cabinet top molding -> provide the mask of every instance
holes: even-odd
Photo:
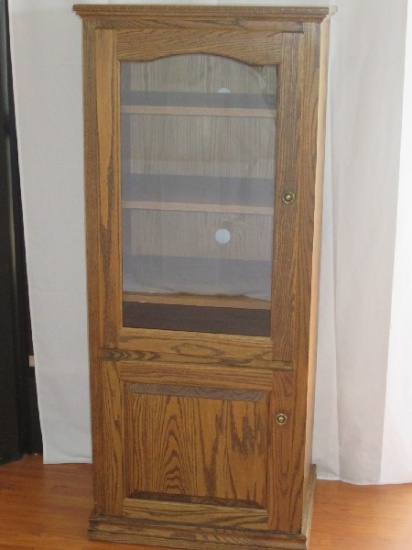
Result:
[[[207,16],[218,16],[224,18],[256,18],[260,17],[280,21],[305,22],[320,22],[328,18],[337,11],[337,7],[297,7],[251,6],[244,6],[176,5],[169,4],[155,5],[126,5],[74,4],[73,9],[80,17],[92,17],[96,18],[103,17],[117,18],[132,17],[147,18],[156,17],[157,19],[174,17],[203,18]]]

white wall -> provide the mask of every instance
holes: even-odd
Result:
[[[398,188],[405,36],[406,2],[391,2],[387,0],[342,0],[332,25],[328,135],[328,148],[325,195],[326,199],[322,263],[318,382],[315,424],[315,459],[320,465],[320,475],[365,483],[374,483],[385,480],[381,475],[381,466],[387,386],[388,355]]]
[[[382,464],[382,478],[393,483],[401,482],[407,479],[412,479],[412,443],[411,430],[412,408],[412,248],[412,157],[411,153],[412,149],[412,3],[409,2],[408,8],[404,90],[403,95],[402,137],[401,145],[400,170],[395,256],[395,264],[391,318],[391,326],[388,365],[387,386]]]

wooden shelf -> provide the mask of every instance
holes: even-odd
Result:
[[[155,115],[200,116],[213,116],[263,118],[270,118],[274,119],[276,116],[276,109],[233,108],[225,107],[201,107],[179,106],[165,106],[137,105],[123,105],[121,108],[121,114]]]
[[[267,216],[273,216],[274,212],[273,207],[250,206],[244,205],[228,205],[200,203],[181,203],[154,201],[122,201],[122,208],[125,209],[151,210],[174,211],[197,212],[206,212],[221,213],[258,215]]]
[[[249,178],[208,177],[177,175],[126,174],[122,175],[122,208],[127,209],[146,209],[188,211],[234,213],[239,213],[265,215],[273,216],[274,190],[274,181],[269,179]]]
[[[242,109],[247,110],[275,110],[276,106],[276,97],[275,93],[270,94],[259,92],[229,92],[191,91],[187,90],[175,91],[168,90],[160,91],[153,89],[149,91],[141,91],[128,89],[129,83],[122,92],[122,106],[129,106],[185,107],[208,108]],[[165,83],[162,81],[157,84],[164,87]]]
[[[172,305],[203,306],[225,308],[271,310],[271,304],[269,300],[263,300],[255,299],[239,296],[212,296],[200,295],[178,294],[151,294],[145,293],[123,292],[123,302],[130,302]]]

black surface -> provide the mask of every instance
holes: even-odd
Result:
[[[190,306],[140,303],[132,302],[123,302],[123,323],[125,327],[144,328],[222,334],[259,336],[270,337],[270,310],[257,310],[237,308],[223,308],[204,306]]]
[[[0,0],[0,73],[1,78],[0,97],[0,261],[0,463],[16,460],[25,454],[41,450],[41,439],[38,439],[39,425],[33,430],[37,412],[37,401],[35,391],[33,396],[34,370],[27,365],[31,347],[30,318],[29,312],[22,213],[18,165],[17,144],[10,57],[7,1]]]

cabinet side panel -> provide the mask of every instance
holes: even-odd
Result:
[[[290,490],[298,495],[294,520],[294,528],[302,525],[305,505],[305,488],[308,482],[309,470],[307,461],[310,453],[311,442],[312,404],[311,394],[313,389],[314,371],[314,354],[316,343],[317,296],[320,216],[319,206],[321,202],[320,167],[323,162],[323,152],[318,135],[320,120],[324,106],[319,101],[321,65],[320,52],[320,25],[312,23],[305,23],[304,43],[302,63],[303,79],[305,89],[301,103],[300,134],[301,138],[298,161],[299,200],[297,201],[298,211],[298,223],[296,235],[298,253],[296,267],[296,304],[294,362],[296,366],[296,382],[294,416],[295,420],[294,433],[294,446],[291,455],[296,473]]]
[[[85,21],[84,26],[84,77],[85,85],[84,94],[85,126],[86,182],[86,218],[88,269],[88,304],[92,418],[93,452],[95,479],[95,509],[97,513],[113,515],[121,513],[122,497],[122,488],[118,481],[122,479],[122,446],[118,418],[119,402],[121,398],[119,383],[116,371],[108,362],[102,366],[100,362],[100,350],[112,326],[108,321],[108,286],[105,282],[112,251],[116,249],[113,243],[115,237],[109,229],[109,203],[111,195],[113,171],[112,136],[110,128],[114,120],[112,105],[113,78],[109,78],[113,70],[114,34],[108,30],[103,34],[96,29],[93,21]],[[113,307],[111,320],[116,317]]]
[[[93,20],[83,22],[83,61],[84,101],[84,120],[85,180],[86,228],[87,262],[88,310],[89,350],[93,449],[93,460],[95,465],[94,478],[94,495],[96,509],[105,510],[105,487],[102,478],[99,473],[105,469],[106,460],[104,454],[100,452],[102,445],[102,435],[99,428],[103,423],[99,397],[102,393],[101,379],[99,365],[99,351],[101,343],[101,326],[99,280],[99,198],[98,187],[95,183],[98,179],[98,166],[99,158],[97,144],[96,79],[96,57],[95,24]]]
[[[318,329],[318,310],[321,234],[323,191],[325,148],[326,99],[327,91],[328,61],[329,37],[330,21],[326,20],[321,26],[319,90],[317,146],[316,184],[315,199],[314,234],[312,265],[311,301],[309,355],[307,419],[305,474],[305,481],[309,480],[312,458],[313,423],[314,407],[314,398],[316,371],[317,337]]]

